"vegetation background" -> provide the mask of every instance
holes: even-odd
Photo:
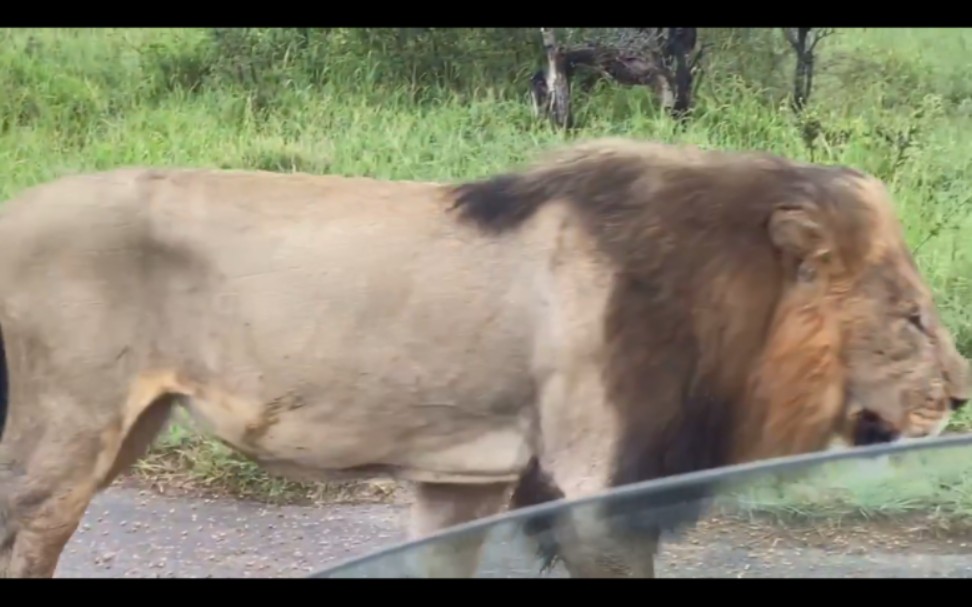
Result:
[[[698,36],[708,48],[693,116],[681,127],[664,112],[646,88],[603,83],[573,98],[577,130],[564,132],[533,116],[528,96],[529,77],[546,62],[538,31],[533,29],[16,29],[0,30],[0,161],[5,170],[0,193],[4,198],[30,185],[70,172],[130,165],[184,165],[336,173],[392,178],[451,180],[485,175],[530,158],[541,148],[572,139],[606,135],[638,136],[729,149],[763,149],[796,158],[851,165],[882,177],[894,193],[919,265],[934,288],[946,323],[954,330],[962,353],[972,355],[972,243],[968,239],[972,190],[972,70],[969,59],[972,31],[963,29],[841,29],[817,48],[814,89],[805,109],[797,115],[789,106],[795,59],[780,29],[703,29]],[[392,487],[362,489],[298,484],[271,477],[219,444],[201,438],[182,420],[165,434],[136,473],[162,487],[203,487],[266,500],[364,498],[387,499]],[[972,422],[967,415],[956,420],[951,431],[968,431]],[[617,32],[573,30],[574,39]]]

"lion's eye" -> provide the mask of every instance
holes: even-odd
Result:
[[[909,314],[907,318],[909,322],[916,328],[920,331],[924,331],[925,329],[922,314],[917,311]]]

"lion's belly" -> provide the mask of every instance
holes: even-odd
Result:
[[[326,478],[338,473],[369,476],[383,475],[412,480],[448,482],[495,482],[515,479],[530,457],[533,405],[528,387],[518,396],[507,390],[510,407],[500,407],[477,396],[457,394],[454,402],[446,402],[444,392],[381,393],[391,386],[380,382],[361,386],[359,395],[330,393],[325,390],[300,394],[300,388],[268,401],[238,396],[218,389],[199,387],[185,392],[195,393],[186,405],[203,428],[263,464],[291,475]]]
[[[191,358],[202,362],[197,367],[199,384],[213,387],[198,394],[192,409],[222,439],[263,462],[315,471],[385,467],[384,473],[415,480],[494,481],[514,478],[530,457],[529,443],[535,406],[535,380],[531,369],[532,335],[520,312],[497,303],[490,313],[478,314],[468,306],[460,313],[414,303],[400,314],[372,315],[366,323],[353,307],[316,319],[286,321],[278,309],[265,318],[254,312],[232,326],[221,324],[222,340],[198,340]]]

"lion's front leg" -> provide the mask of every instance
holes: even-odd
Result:
[[[658,535],[649,533],[623,534],[611,528],[606,520],[600,516],[571,513],[570,518],[562,519],[563,523],[556,528],[557,541],[564,566],[571,577],[584,578],[655,578],[655,560],[658,549]]]
[[[541,414],[544,450],[540,465],[552,484],[568,500],[591,496],[610,489],[617,442],[622,434],[618,419],[607,398],[599,367],[592,365],[575,368],[572,374],[563,373],[553,376],[547,383],[541,397]],[[570,577],[611,578],[622,577],[651,578],[655,576],[654,560],[657,553],[658,533],[652,532],[625,533],[611,522],[602,503],[576,506],[556,516],[548,532]]]
[[[655,578],[655,560],[658,551],[659,534],[653,527],[638,529],[632,526],[616,525],[606,512],[604,504],[596,502],[570,507],[553,517],[552,522],[544,532],[546,538],[533,538],[556,551],[553,555],[560,560],[571,577],[584,578]],[[565,493],[566,500],[585,496]],[[651,511],[640,513],[651,518]]]
[[[414,540],[442,531],[450,527],[499,513],[505,509],[511,487],[510,483],[471,484],[415,483],[415,498],[410,513],[409,538]],[[421,577],[446,578],[463,578],[474,577],[477,571],[483,542],[488,531],[476,534],[468,534],[445,541],[427,544],[417,551],[417,567]]]

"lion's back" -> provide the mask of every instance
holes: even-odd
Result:
[[[305,220],[338,219],[369,213],[407,221],[419,214],[440,210],[439,184],[332,175],[289,174],[261,171],[174,167],[170,168],[131,166],[102,171],[67,175],[26,188],[0,205],[0,250],[9,261],[11,255],[37,255],[40,249],[49,252],[55,249],[95,246],[113,234],[131,242],[133,236],[158,227],[159,219],[190,225],[207,217],[240,218],[256,229],[298,225]]]

